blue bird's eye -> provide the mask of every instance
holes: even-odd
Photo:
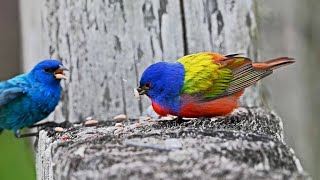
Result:
[[[48,68],[44,68],[45,73],[46,72],[49,72],[51,70]]]

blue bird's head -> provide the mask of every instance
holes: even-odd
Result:
[[[64,73],[65,70],[69,70],[65,68],[60,61],[54,60],[44,60],[39,63],[33,68],[29,74],[33,77],[35,81],[40,82],[46,84],[59,84],[60,80],[62,79],[66,79],[66,77]]]
[[[183,86],[184,82],[184,76],[185,74],[183,65],[180,63],[158,62],[150,66],[144,71],[140,80],[140,85],[137,89],[140,95],[144,95],[145,94],[153,100],[151,101],[159,102],[163,100],[173,98],[179,96],[180,91]]]

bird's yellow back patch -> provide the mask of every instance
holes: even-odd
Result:
[[[201,94],[201,96],[205,98],[209,98],[214,97],[224,92],[224,91],[228,86],[231,79],[233,75],[231,70],[222,66],[218,63],[214,62],[213,57],[214,59],[214,53],[199,53],[197,54],[193,54],[185,56],[176,61],[183,64],[185,69],[185,74],[184,85],[180,93],[193,94]]]

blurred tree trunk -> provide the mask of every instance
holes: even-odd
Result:
[[[131,117],[135,117],[145,113],[145,109],[150,105],[149,98],[138,102],[133,96],[133,89],[137,86],[139,78],[144,69],[154,62],[161,61],[173,61],[186,54],[202,51],[212,51],[222,53],[243,53],[254,59],[257,58],[256,41],[256,21],[254,13],[254,6],[252,1],[237,2],[220,0],[216,1],[171,1],[161,0],[115,1],[70,1],[48,0],[40,3],[42,24],[39,34],[42,33],[42,55],[47,58],[58,58],[70,69],[69,78],[65,85],[62,101],[51,118],[59,121],[68,120],[72,122],[82,120],[88,116],[93,116],[99,119],[105,119],[123,113]],[[263,105],[263,101],[259,96],[259,91],[254,87],[249,90],[250,96],[245,95],[242,101],[242,105],[255,106]],[[33,59],[25,58],[27,64]],[[25,34],[27,41],[31,38]],[[39,35],[33,32],[34,37]]]
[[[265,85],[269,88],[273,108],[276,109],[283,119],[284,125],[285,138],[288,143],[296,152],[302,163],[308,172],[312,175],[314,179],[320,179],[319,163],[320,143],[319,145],[320,132],[317,130],[320,126],[319,115],[320,100],[318,95],[320,83],[317,78],[319,74],[319,46],[320,38],[319,34],[320,26],[318,18],[320,10],[319,2],[315,0],[302,1],[298,0],[286,0],[282,1],[272,0],[266,0],[258,2],[260,47],[260,54],[262,58],[270,58],[280,56],[290,56],[296,58],[296,63],[292,66],[276,73],[271,78],[267,78]]]
[[[320,120],[319,122],[320,114],[320,100],[319,96],[320,88],[320,82],[318,77],[320,76],[319,70],[320,64],[320,53],[319,49],[320,45],[320,23],[319,19],[320,15],[320,4],[318,0],[310,0],[304,10],[305,14],[305,18],[299,23],[303,23],[304,30],[303,33],[307,40],[306,45],[306,53],[304,59],[302,57],[301,60],[306,62],[303,72],[307,72],[305,78],[308,97],[303,101],[306,101],[308,110],[308,117],[302,120],[306,123],[306,131],[304,132],[304,136],[305,144],[308,149],[308,159],[309,163],[306,163],[311,172],[315,179],[320,179],[320,140],[319,142],[320,134],[319,128],[320,126]],[[306,13],[311,12],[313,13]]]

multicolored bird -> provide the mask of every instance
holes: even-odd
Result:
[[[162,116],[173,115],[180,117],[192,118],[199,117],[211,117],[231,114],[234,109],[238,107],[238,100],[246,88],[272,73],[274,69],[290,64],[294,62],[292,58],[282,57],[264,62],[256,63],[249,59],[244,57],[238,57],[240,54],[235,54],[223,56],[219,54],[208,52],[188,55],[178,59],[175,63],[165,62],[159,62],[151,65],[145,70],[140,80],[140,87],[137,89],[140,95],[146,94],[151,100],[155,112]]]
[[[25,137],[18,132],[22,128],[32,125],[48,116],[55,108],[59,101],[62,88],[60,84],[60,79],[66,79],[64,72],[65,68],[60,61],[54,60],[44,60],[36,65],[29,73],[23,74],[3,82],[0,82],[0,132],[5,129],[14,131],[16,137]]]

